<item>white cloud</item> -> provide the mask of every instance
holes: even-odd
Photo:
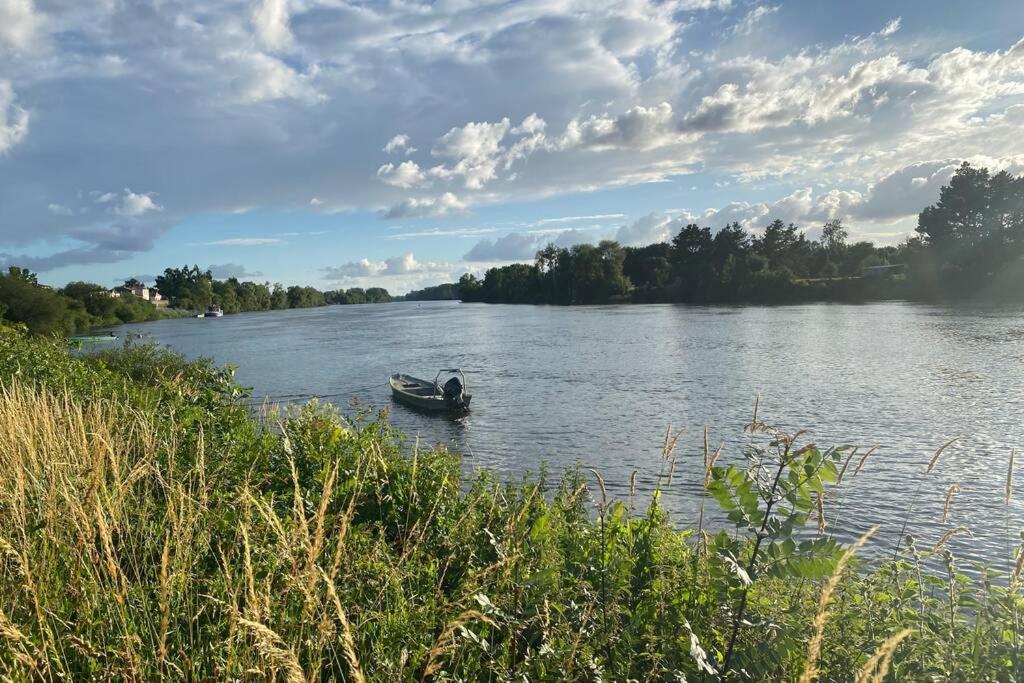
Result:
[[[624,225],[619,228],[614,239],[625,246],[644,246],[659,242],[668,242],[688,221],[682,218],[658,213],[651,213],[629,224]]]
[[[467,252],[463,258],[467,261],[487,262],[496,261],[532,261],[538,248],[538,241],[536,236],[525,233],[511,233],[496,239],[482,239]]]
[[[108,205],[109,211],[119,216],[130,217],[138,217],[147,213],[163,211],[163,207],[156,203],[152,197],[152,193],[135,193],[129,188],[125,188],[123,193],[108,192],[100,194],[94,199],[96,203]]]
[[[381,181],[391,186],[407,189],[423,185],[426,180],[426,176],[414,161],[408,160],[396,165],[388,163],[379,167],[376,174]]]
[[[272,50],[279,50],[288,46],[293,39],[289,24],[288,0],[256,0],[252,7],[252,20],[258,40],[266,48]]]
[[[10,82],[5,80],[0,80],[0,155],[4,154],[25,138],[28,133],[30,116],[26,110],[16,105],[14,92]]]
[[[879,33],[882,36],[887,37],[892,35],[899,31],[902,21],[902,17],[896,17],[896,18],[887,23]]]
[[[35,10],[33,0],[0,0],[0,44],[6,43],[17,50],[26,50],[31,47],[39,24],[39,18]]]
[[[418,150],[410,145],[410,137],[405,134],[396,134],[387,142],[382,151],[388,154],[399,152],[404,150],[406,154],[411,154]]]
[[[164,208],[157,204],[152,198],[150,194],[134,193],[130,189],[126,188],[120,205],[115,208],[115,212],[119,215],[131,217],[139,216],[152,211],[162,211]]]
[[[250,271],[243,265],[232,263],[226,263],[222,264],[210,264],[207,268],[212,274],[215,279],[221,279],[236,278],[240,279],[249,278],[258,278],[263,276],[263,273],[259,271]]]
[[[50,203],[47,207],[48,211],[52,214],[60,216],[71,216],[74,212],[69,208],[57,203]]]
[[[204,242],[198,242],[188,243],[192,246],[258,246],[282,243],[283,240],[278,238],[265,238],[245,237],[243,238],[229,238]]]
[[[733,28],[734,34],[745,36],[752,34],[762,20],[771,15],[778,12],[781,6],[759,5],[747,13]]]
[[[373,279],[396,279],[401,282],[410,282],[409,276],[417,276],[417,280],[425,276],[441,274],[449,274],[453,266],[447,263],[422,262],[417,260],[412,252],[406,253],[379,261],[373,261],[366,258],[336,266],[327,267],[322,269],[324,279],[329,281],[348,282]]]
[[[490,262],[533,261],[536,252],[551,242],[559,247],[568,248],[579,244],[596,242],[603,236],[594,232],[600,228],[571,228],[569,229],[548,229],[523,232],[513,232],[494,239],[484,238],[472,247],[463,257],[466,262]]]
[[[496,228],[468,228],[440,229],[436,228],[434,229],[411,232],[398,233],[388,236],[387,239],[392,240],[398,240],[415,239],[427,237],[464,237],[477,236],[496,232]]]
[[[441,178],[450,178],[461,175],[465,187],[469,189],[479,189],[496,177],[500,153],[504,151],[500,144],[511,127],[509,119],[505,118],[496,123],[482,122],[470,122],[461,127],[454,127],[438,139],[431,151],[432,155],[455,160],[453,167],[438,166],[430,170],[431,174]]]
[[[568,216],[548,218],[538,220],[536,224],[540,225],[573,222],[592,220],[600,221],[624,218],[624,214],[619,213],[613,214],[599,214],[576,216]]]
[[[871,186],[866,196],[858,203],[851,206],[851,213],[859,218],[878,219],[895,219],[920,212],[924,207],[935,202],[938,198],[941,186],[947,183],[960,163],[955,160],[917,162],[889,173]]]
[[[238,75],[231,81],[237,101],[244,104],[255,104],[280,100],[295,99],[311,105],[328,99],[313,84],[313,78],[308,74],[301,73],[280,59],[264,53],[250,50],[237,50],[222,54],[221,60]]]
[[[409,198],[393,206],[385,212],[384,217],[389,219],[400,218],[427,217],[435,217],[462,212],[465,208],[465,204],[453,193],[447,192],[437,197]]]
[[[558,143],[560,148],[570,148],[580,146],[599,149],[625,148],[632,150],[646,150],[681,141],[685,138],[678,130],[674,121],[672,105],[665,101],[651,107],[639,106],[633,107],[617,117],[612,117],[606,114],[599,116],[592,116],[584,120],[572,120]]]
[[[314,0],[238,0],[226,3],[123,3],[64,3],[0,0],[0,155],[0,242],[39,253],[71,235],[71,222],[47,208],[48,198],[59,198],[87,228],[103,231],[120,218],[176,224],[196,214],[277,208],[329,211],[378,209],[390,217],[441,216],[583,191],[680,180],[679,188],[729,181],[735,204],[716,208],[716,225],[731,215],[756,223],[776,202],[761,199],[767,186],[793,197],[778,211],[817,217],[848,215],[872,230],[895,230],[942,181],[945,166],[920,168],[882,182],[904,168],[937,160],[1024,158],[1024,42],[977,49],[958,48],[974,38],[955,18],[972,12],[965,4],[925,33],[881,10],[866,16],[879,30],[865,37],[832,38],[787,4],[769,17],[773,5],[730,3],[712,0],[528,3],[354,3]],[[70,200],[83,188],[122,188],[127,179],[149,192],[118,214],[123,192],[105,203]],[[771,21],[773,41],[757,41],[728,28],[746,20],[756,33]],[[623,210],[632,216],[645,193],[623,193]],[[86,246],[60,259],[113,257]],[[415,141],[430,150],[403,167]],[[53,164],[54,158],[89,158],[90,164]],[[715,176],[679,179],[689,173]]]
[[[332,280],[341,280],[354,277],[368,277],[376,275],[387,269],[387,264],[383,262],[373,262],[366,258],[363,258],[358,261],[346,263],[340,266],[325,268],[325,279]]]

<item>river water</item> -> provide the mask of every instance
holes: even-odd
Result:
[[[242,314],[216,319],[176,319],[123,327],[187,354],[238,366],[237,380],[254,388],[254,397],[290,403],[318,397],[344,407],[352,400],[390,409],[390,421],[409,435],[428,443],[442,442],[465,453],[467,466],[489,467],[509,477],[537,471],[543,463],[555,474],[576,465],[600,471],[611,495],[625,499],[635,469],[638,506],[648,500],[661,468],[661,447],[666,427],[688,429],[679,440],[675,480],[664,498],[678,524],[695,523],[700,496],[703,430],[706,424],[712,444],[726,443],[720,463],[743,462],[743,425],[751,419],[756,396],[760,396],[760,418],[787,430],[808,429],[803,441],[829,445],[879,446],[857,477],[847,477],[842,494],[827,501],[832,534],[847,542],[872,525],[881,524],[875,551],[893,546],[912,500],[909,529],[929,547],[951,526],[968,525],[976,537],[959,536],[952,546],[960,558],[1006,566],[1007,538],[1024,525],[1024,491],[1006,508],[1004,492],[1010,448],[1024,449],[1024,310],[1016,308],[943,307],[901,303],[767,307],[621,306],[561,307],[411,302]],[[466,369],[473,398],[471,415],[459,420],[420,414],[392,403],[386,378],[396,370],[431,379],[440,367]],[[931,474],[922,476],[934,450],[956,435],[962,439],[945,451]],[[954,483],[960,487],[947,522],[941,522],[945,492]]]

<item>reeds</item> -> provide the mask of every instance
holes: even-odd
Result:
[[[874,533],[878,527],[873,527],[866,532],[852,545],[844,551],[821,592],[817,611],[812,624],[812,634],[809,640],[806,664],[800,679],[800,683],[809,683],[817,677],[819,658],[824,637],[824,629],[829,616],[828,608],[834,593],[849,561]]]
[[[964,611],[947,619],[954,602],[906,605],[885,583],[890,574],[908,571],[899,563],[850,570],[850,559],[867,537],[843,552],[821,532],[835,488],[797,490],[806,502],[807,528],[788,538],[775,522],[724,534],[705,529],[704,503],[725,497],[722,486],[749,487],[761,471],[753,467],[730,479],[705,428],[695,471],[702,511],[695,530],[680,529],[656,503],[641,515],[612,499],[613,485],[596,472],[589,491],[581,475],[570,474],[547,491],[534,481],[505,485],[486,472],[465,480],[458,457],[442,449],[414,449],[408,455],[385,423],[345,421],[321,406],[270,414],[262,421],[193,385],[183,371],[126,399],[103,385],[75,392],[6,380],[0,389],[0,557],[0,678],[15,680],[89,679],[99,670],[112,679],[348,681],[577,679],[583,674],[613,680],[676,678],[716,680],[741,670],[753,678],[881,680],[895,667],[910,680],[933,678],[946,662],[926,653],[953,651],[970,617]],[[976,621],[977,665],[960,656],[957,672],[995,679],[994,664],[1017,656],[1000,635],[1018,628],[1003,593],[955,576],[964,604],[992,606]],[[775,442],[783,454],[775,482],[794,457],[839,458],[840,453],[793,446],[796,439],[761,422],[758,399],[750,427],[751,439]],[[669,429],[662,443],[662,486],[681,476],[675,464],[681,432]],[[930,620],[956,625],[951,634],[920,631],[909,643],[902,625]],[[873,451],[841,450],[843,474],[857,471]],[[949,550],[951,539],[967,532],[956,526],[931,551]],[[787,507],[773,487],[758,504]],[[804,559],[818,574],[785,573]],[[1017,589],[1024,561],[1021,551],[1009,585]],[[772,642],[750,623],[772,623]],[[1009,506],[1012,494],[1012,461],[1004,497]],[[792,550],[805,539],[820,551]],[[630,500],[636,493],[636,471],[629,481]],[[586,503],[592,489],[598,515]]]

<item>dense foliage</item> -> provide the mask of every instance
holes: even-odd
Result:
[[[197,266],[167,269],[156,280],[156,287],[174,308],[168,311],[131,294],[131,286],[144,286],[140,281],[130,280],[113,292],[98,284],[75,281],[58,290],[39,284],[36,274],[13,265],[6,274],[0,274],[0,320],[24,325],[34,334],[69,335],[104,326],[155,320],[162,317],[180,315],[182,311],[204,311],[215,304],[228,313],[310,307],[339,304],[386,303],[392,299],[384,288],[355,288],[322,292],[312,287],[271,285],[230,278],[216,281],[209,271],[201,271]]]
[[[194,265],[180,268],[166,268],[164,273],[156,278],[156,287],[177,308],[200,311],[212,305],[218,305],[227,313],[313,307],[334,304],[380,303],[390,301],[390,296],[386,290],[380,288],[321,291],[313,287],[293,286],[286,288],[280,284],[260,283],[239,280],[233,277],[217,281],[209,270],[203,271]]]
[[[722,302],[759,302],[885,298],[939,298],[974,294],[1019,297],[1024,283],[1024,178],[1001,172],[994,175],[965,163],[941,191],[939,201],[920,213],[916,235],[896,247],[877,247],[869,242],[848,243],[848,230],[837,220],[822,226],[820,239],[812,240],[797,226],[776,220],[754,235],[735,222],[716,232],[695,223],[684,226],[669,242],[627,248],[611,241],[565,249],[550,245],[536,254],[535,264],[516,264],[488,270],[482,280],[468,273],[458,284],[463,301],[575,304],[627,301]]]
[[[72,282],[59,291],[39,284],[36,275],[25,269],[11,266],[7,274],[0,274],[0,319],[26,325],[28,329],[37,334],[72,334],[100,326],[154,320],[164,315],[151,304],[130,296],[111,296],[105,288],[90,283]]]
[[[460,298],[458,285],[453,283],[446,283],[438,285],[427,287],[417,290],[413,290],[399,298],[408,301],[424,301],[457,300]]]
[[[597,473],[503,483],[484,470],[467,475],[456,453],[408,449],[384,421],[365,414],[346,417],[318,404],[253,417],[230,373],[150,346],[132,346],[96,357],[72,357],[52,342],[0,327],[0,606],[0,676],[12,679],[467,681],[893,680],[1012,681],[1022,678],[1020,567],[965,575],[945,544],[954,527],[941,538],[909,539],[894,561],[861,565],[827,533],[841,513],[842,480],[855,475],[850,449],[822,450],[753,420],[754,444],[742,460],[704,449],[704,481],[683,483],[675,475],[675,439],[667,437],[657,491],[649,500],[610,500]],[[727,512],[731,527],[720,531],[671,522],[659,503],[661,491],[684,484]]]

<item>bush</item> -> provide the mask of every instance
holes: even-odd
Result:
[[[819,528],[826,493],[834,496],[853,454],[848,449],[818,450],[756,421],[749,427],[764,445],[750,450],[746,467],[717,467],[715,454],[706,452],[702,502],[718,502],[733,524],[730,530],[678,529],[654,497],[644,508],[606,498],[600,477],[592,488],[578,471],[551,483],[545,475],[505,484],[484,470],[465,476],[459,456],[442,448],[411,451],[379,414],[342,415],[320,404],[254,415],[228,372],[145,345],[89,358],[73,358],[52,343],[4,328],[0,337],[0,576],[0,670],[10,679],[55,678],[362,680],[798,680],[853,680],[873,672],[903,680],[1019,680],[1019,575],[967,577],[941,543],[927,551],[914,540],[896,562],[861,564]],[[670,486],[675,451],[667,445],[659,491]]]

